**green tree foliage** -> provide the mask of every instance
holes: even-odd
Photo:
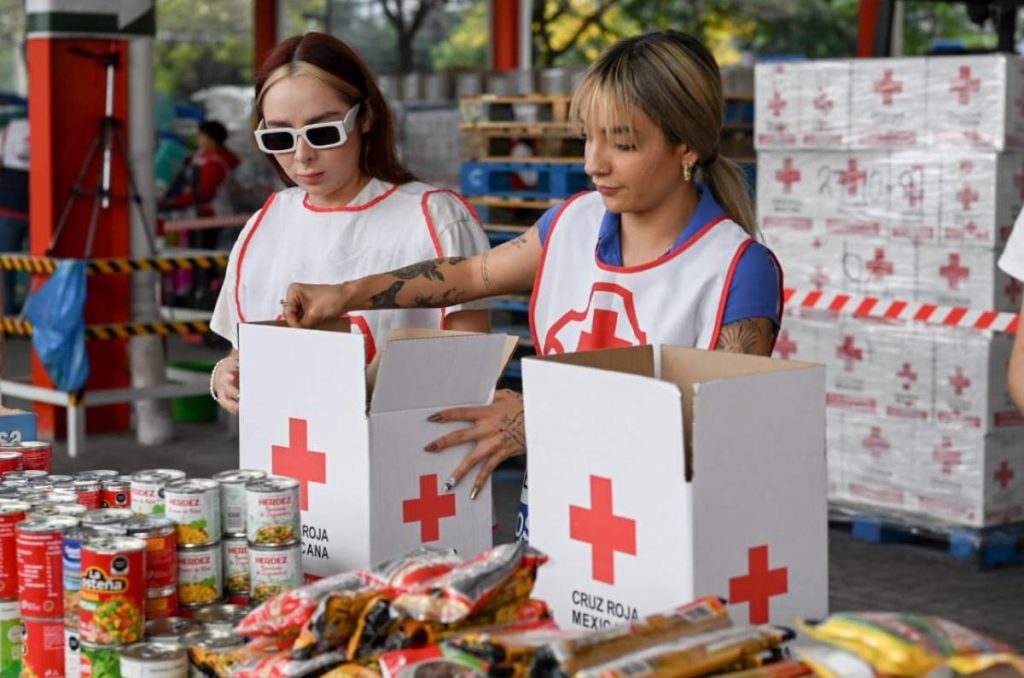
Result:
[[[253,71],[253,13],[251,0],[157,0],[157,37],[154,52],[156,66],[155,89],[180,100],[201,89],[215,85],[245,85],[251,83]]]

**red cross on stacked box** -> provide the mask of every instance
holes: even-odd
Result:
[[[758,65],[756,79],[757,95],[755,99],[755,139],[760,146],[777,148],[794,147],[798,144],[802,95],[800,80],[800,64],[772,64],[770,65]]]
[[[898,59],[856,60],[852,62],[853,75],[851,120],[855,147],[872,148],[890,148],[911,147],[918,144],[926,127],[925,80],[927,69],[924,59]]]
[[[753,623],[776,622],[825,609],[827,603],[823,379],[821,366],[777,361],[739,368],[727,354],[664,346],[660,352],[661,379],[653,377],[654,347],[645,346],[547,357],[524,362],[531,510],[531,544],[551,556],[533,594],[549,602],[560,625],[593,628],[626,621],[663,609],[665,599],[688,599],[714,590],[729,595],[734,619]],[[777,425],[780,437],[768,441],[743,423],[750,406],[766,398],[758,413]],[[682,391],[692,394],[693,437],[689,451],[684,449]],[[731,402],[728,421],[717,415]],[[751,445],[759,448],[757,456],[747,452]]]
[[[801,86],[804,96],[801,111],[801,146],[805,148],[846,148],[850,135],[850,87],[851,81],[850,62],[829,61],[803,65]]]
[[[1021,124],[1017,121],[1015,97],[1020,90],[1021,77],[1019,57],[999,55],[955,56],[948,58],[933,58],[928,60],[927,90],[928,108],[928,127],[935,144],[944,147],[961,147],[1001,150],[1013,144],[1021,129]]]
[[[450,336],[426,330],[407,330],[378,345],[379,362],[368,411],[365,342],[361,335],[347,332],[347,324],[316,330],[291,329],[276,323],[242,323],[239,334],[246,405],[240,411],[240,465],[296,478],[301,482],[303,566],[306,575],[313,578],[362,567],[406,553],[424,543],[474,554],[491,546],[492,521],[490,484],[486,485],[475,502],[469,502],[469,481],[445,494],[440,487],[469,448],[466,444],[441,454],[426,454],[423,447],[453,428],[426,421],[431,413],[454,406],[487,404],[514,340],[504,335]]]

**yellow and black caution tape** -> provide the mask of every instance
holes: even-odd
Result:
[[[135,336],[159,336],[205,334],[211,331],[207,321],[180,321],[148,323],[128,323],[88,325],[85,329],[86,338],[99,340],[126,339]],[[1,322],[4,335],[23,336],[31,336],[34,330],[30,322],[10,317],[4,317]]]
[[[169,256],[134,259],[123,258],[93,259],[87,262],[87,271],[92,274],[106,274],[129,273],[137,271],[151,271],[170,272],[176,270],[210,269],[225,268],[228,262],[227,255],[216,254],[210,255]],[[2,255],[0,259],[0,269],[5,270],[24,271],[40,274],[51,274],[55,271],[60,259],[19,255]]]

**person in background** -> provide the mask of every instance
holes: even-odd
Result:
[[[27,118],[13,118],[0,132],[0,252],[27,252],[29,224],[29,124]],[[17,271],[3,271],[3,315],[12,315],[18,312]]]
[[[772,253],[759,242],[750,194],[740,168],[717,153],[723,122],[724,101],[718,64],[701,41],[680,32],[666,31],[625,39],[608,50],[587,70],[571,101],[570,118],[585,136],[585,169],[598,190],[579,194],[551,209],[524,235],[474,259],[437,259],[336,285],[292,284],[284,308],[290,325],[311,326],[351,310],[465,303],[490,296],[532,291],[530,322],[536,349],[540,355],[645,344],[665,344],[768,356],[772,351],[782,314],[782,273]],[[469,442],[475,445],[444,485],[448,491],[478,466],[470,497],[474,498],[499,462],[526,453],[522,396],[501,390],[491,406],[435,412],[431,422],[467,421],[469,426],[427,444],[427,453]],[[526,525],[526,488],[517,525]]]
[[[1019,282],[1024,283],[1024,209],[1018,217],[1004,250],[998,262],[999,268],[1004,272]],[[1011,398],[1019,411],[1024,415],[1024,328],[1020,328],[1015,336],[1014,343],[1008,367],[1008,381]],[[1022,298],[1021,318],[1024,322],[1024,294]]]

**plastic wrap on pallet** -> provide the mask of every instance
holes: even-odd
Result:
[[[1006,55],[955,56],[912,58],[837,60],[758,64],[755,75],[756,119],[755,141],[760,149],[877,149],[955,147],[1000,150],[1024,146],[1024,58]]]
[[[763,231],[869,236],[972,248],[1002,248],[1024,203],[1024,151],[1002,152],[913,150],[850,152],[834,151],[761,151],[758,155],[758,219]]]

